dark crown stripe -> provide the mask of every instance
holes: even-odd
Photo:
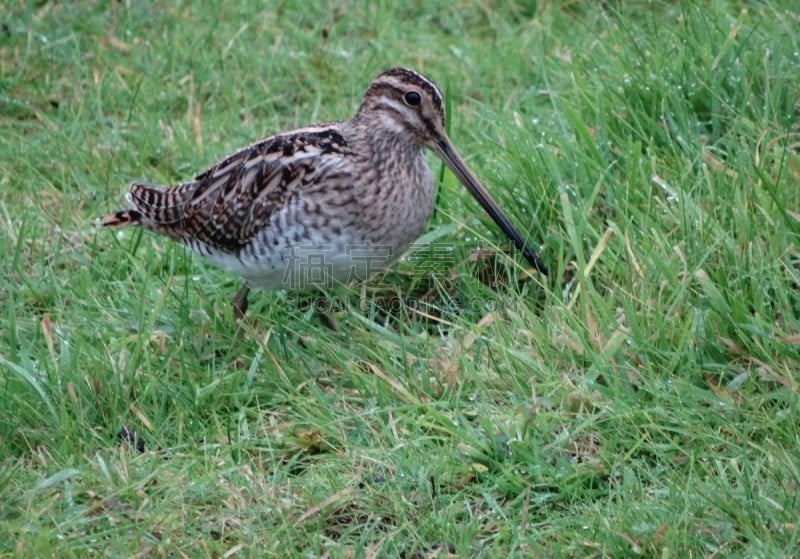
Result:
[[[417,87],[423,91],[431,98],[436,109],[443,112],[443,100],[442,95],[438,88],[431,82],[419,74],[411,70],[404,68],[393,68],[379,75],[373,82],[369,89],[376,92],[385,87],[395,91],[403,91],[409,86]],[[404,85],[405,88],[398,86],[398,82]]]

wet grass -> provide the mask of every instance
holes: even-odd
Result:
[[[0,290],[0,554],[5,556],[368,557],[789,557],[798,553],[800,286],[800,171],[797,85],[800,81],[800,19],[790,3],[488,3],[474,0],[440,9],[431,3],[244,4],[214,8],[176,3],[15,3],[0,14]],[[450,174],[441,173],[437,211],[425,236],[391,272],[365,285],[334,291],[325,303],[340,330],[332,331],[316,316],[314,299],[294,293],[254,293],[244,339],[234,340],[229,302],[239,283],[173,244],[144,233],[95,231],[92,219],[119,207],[128,181],[180,182],[257,138],[291,127],[351,116],[372,76],[396,64],[416,68],[440,83],[448,97],[450,135],[462,154],[550,265],[551,279],[532,275]]]

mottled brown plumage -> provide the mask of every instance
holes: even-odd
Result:
[[[446,134],[443,99],[438,87],[418,73],[397,67],[378,76],[369,87],[355,116],[347,121],[311,126],[267,138],[240,150],[187,183],[167,188],[134,183],[126,197],[133,209],[110,214],[100,220],[102,226],[136,225],[177,240],[228,272],[244,277],[246,283],[233,300],[237,319],[245,313],[249,285],[266,289],[300,289],[322,283],[365,278],[388,267],[403,254],[424,229],[434,206],[434,182],[423,149],[428,148],[440,157],[537,270],[546,274],[546,268],[460,158]]]

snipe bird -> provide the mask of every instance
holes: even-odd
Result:
[[[546,267],[462,160],[446,133],[443,95],[435,84],[415,71],[396,67],[381,74],[371,83],[355,115],[349,120],[306,127],[268,137],[240,150],[189,181],[169,188],[133,183],[126,197],[132,209],[112,213],[98,220],[102,226],[137,226],[174,239],[229,273],[243,277],[245,282],[232,301],[236,321],[245,315],[250,286],[265,289],[304,289],[315,284],[363,279],[392,265],[420,235],[428,221],[435,203],[434,180],[423,148],[431,149],[448,167],[538,272],[547,274]]]

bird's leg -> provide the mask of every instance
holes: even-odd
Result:
[[[245,317],[248,306],[248,296],[250,289],[249,285],[245,282],[242,286],[236,293],[232,300],[233,314],[234,320],[237,325]]]
[[[314,311],[325,327],[335,332],[340,332],[340,329],[332,313],[333,309],[329,300],[323,297],[319,297],[313,302]]]

